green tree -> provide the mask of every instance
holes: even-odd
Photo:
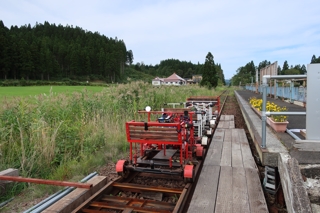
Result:
[[[291,69],[289,69],[284,71],[284,75],[299,75],[300,74],[300,70],[293,68]]]
[[[279,75],[281,75],[281,71],[282,73],[281,68],[278,64],[277,73]]]
[[[284,72],[289,69],[289,66],[287,60],[285,60],[282,68],[282,74],[286,73]]]
[[[132,50],[128,50],[130,51],[127,51],[127,63],[129,63],[130,67],[132,65],[134,57],[133,58],[133,54]]]
[[[301,74],[306,74],[307,72],[307,70],[304,64],[303,66],[302,64],[301,68],[300,72],[301,70]]]
[[[265,60],[261,62],[260,62],[258,66],[258,69],[259,71],[263,68],[271,64],[271,62],[266,60]]]
[[[5,27],[1,19],[0,21],[0,73],[2,73],[3,78],[6,79],[7,77],[10,66],[10,38],[8,34],[9,33],[9,29]]]
[[[311,63],[320,63],[320,56],[317,58],[314,54],[311,59]]]
[[[203,69],[202,78],[202,82],[201,80],[200,85],[204,86],[208,86],[209,88],[214,87],[216,87],[218,83],[218,79],[214,62],[214,58],[210,51],[207,55],[206,57]]]

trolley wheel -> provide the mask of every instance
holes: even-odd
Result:
[[[124,160],[119,160],[116,165],[116,171],[118,175],[124,178],[126,178],[128,175],[129,171],[126,170],[125,165],[129,164],[128,163],[128,161]]]
[[[198,160],[200,160],[204,159],[204,147],[200,146],[197,146],[196,149],[196,156]]]
[[[194,166],[192,165],[185,165],[184,170],[184,182],[187,183],[193,183],[195,179],[195,175]]]

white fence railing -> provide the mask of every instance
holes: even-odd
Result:
[[[279,87],[277,84],[276,91],[276,96],[288,99],[293,102],[294,101],[306,102],[307,90],[307,88],[302,86],[298,87]],[[245,88],[247,90],[254,91],[252,92],[256,91],[256,89],[255,85],[251,86],[252,85],[246,85]],[[273,85],[270,90],[270,87],[267,87],[267,94],[269,94],[274,95],[274,91],[275,89]],[[262,93],[262,89],[260,85],[257,92]]]

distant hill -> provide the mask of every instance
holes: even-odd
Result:
[[[231,79],[225,79],[226,86],[230,85],[231,83]]]

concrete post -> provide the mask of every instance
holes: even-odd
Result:
[[[256,69],[256,88],[255,92],[257,95],[258,91],[258,81],[259,83],[258,74],[258,69]]]
[[[266,110],[267,92],[267,85],[268,87],[267,80],[267,79],[264,75],[263,79],[262,88],[262,101],[263,99],[262,108],[262,114],[261,118],[262,122],[262,142],[261,146],[262,148],[266,148]]]
[[[294,82],[292,81],[290,81],[290,103],[293,103],[294,102],[293,98],[293,94],[294,86],[293,88]]]
[[[277,99],[277,81],[278,80],[274,79],[274,99]]]

